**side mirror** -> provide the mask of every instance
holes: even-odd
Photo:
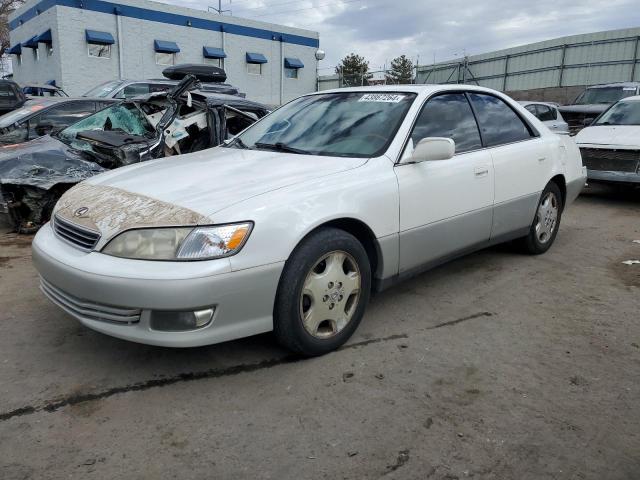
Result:
[[[427,161],[435,161],[451,159],[455,153],[455,143],[451,138],[437,137],[427,137],[419,141],[407,162],[416,163]]]

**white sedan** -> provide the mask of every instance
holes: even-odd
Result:
[[[557,133],[569,133],[569,126],[560,113],[556,104],[545,102],[523,101],[518,102],[523,106],[546,126],[551,130]]]
[[[578,133],[575,139],[581,151],[584,163],[588,171],[588,178],[590,182],[599,183],[615,183],[633,186],[640,186],[640,96],[630,96],[617,102],[599,116],[590,126],[583,129]]]
[[[317,355],[336,349],[352,335],[362,318],[371,293],[458,256],[502,242],[516,239],[527,253],[540,254],[548,250],[557,235],[563,211],[583,188],[586,173],[573,138],[553,134],[514,100],[484,87],[433,85],[353,88],[315,93],[298,98],[259,121],[224,146],[187,155],[142,163],[98,175],[69,190],[56,205],[50,222],[39,231],[33,243],[33,259],[41,278],[41,288],[47,297],[86,326],[107,334],[141,343],[177,347],[211,344],[274,330],[276,338],[285,346],[303,355]]]

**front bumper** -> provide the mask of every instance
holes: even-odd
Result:
[[[622,183],[640,185],[640,173],[611,171],[588,170],[588,180],[594,182],[618,183]]]
[[[32,248],[33,262],[42,279],[41,288],[47,297],[87,327],[112,336],[140,343],[172,347],[188,347],[212,344],[270,331],[273,327],[272,313],[277,287],[284,262],[237,271],[231,271],[229,259],[192,262],[167,262],[132,260],[113,257],[96,252],[87,253],[77,249],[56,237],[48,223],[41,228],[34,239]],[[208,325],[197,330],[174,332],[157,331],[150,327],[151,310],[183,311],[215,307],[213,319]]]

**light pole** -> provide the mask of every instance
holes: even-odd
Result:
[[[325,57],[325,52],[322,50],[318,49],[315,53],[316,63],[316,91],[319,91],[320,82],[319,77],[319,61],[323,60]]]

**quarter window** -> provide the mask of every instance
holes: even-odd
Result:
[[[452,93],[439,95],[429,100],[419,115],[411,135],[414,148],[421,139],[429,137],[444,137],[454,139],[457,154],[481,148],[482,144],[477,125],[471,108],[464,93]]]
[[[502,100],[491,95],[470,92],[469,96],[474,107],[480,127],[485,146],[493,146],[525,140],[529,139],[533,136],[528,127],[514,110]]]
[[[111,58],[111,44],[98,44],[88,43],[88,53],[89,57],[106,58]]]

